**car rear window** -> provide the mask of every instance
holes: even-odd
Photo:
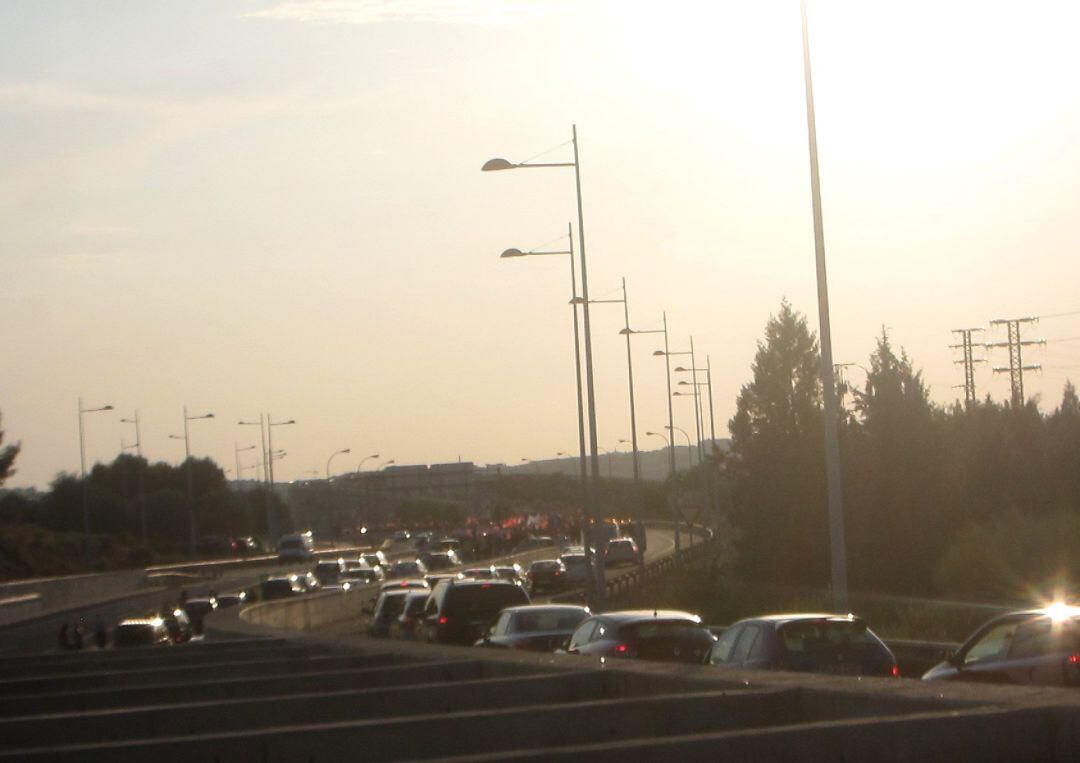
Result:
[[[634,623],[623,626],[619,631],[621,637],[638,641],[645,641],[661,639],[667,640],[672,639],[707,642],[711,643],[713,639],[708,630],[703,626],[694,622],[680,621],[651,620],[646,622]]]
[[[862,622],[845,620],[813,620],[787,623],[778,629],[780,640],[786,650],[792,654],[806,654],[823,651],[833,651],[840,647],[874,645],[878,642]]]
[[[558,561],[539,561],[531,564],[530,570],[535,571],[552,571],[558,569],[559,565]]]
[[[563,610],[536,610],[538,611],[519,612],[514,616],[508,632],[513,633],[520,633],[550,631],[571,631],[589,615],[586,611]]]
[[[1049,618],[1041,617],[1019,625],[1014,632],[1008,654],[1008,659],[1022,659],[1059,653],[1080,651],[1080,637],[1077,620],[1067,620],[1060,622],[1054,622]]]

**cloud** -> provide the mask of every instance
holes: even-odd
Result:
[[[477,25],[505,25],[545,15],[548,4],[533,0],[284,0],[268,8],[243,14],[244,18],[254,18],[317,23],[361,24],[399,23],[427,23]]]

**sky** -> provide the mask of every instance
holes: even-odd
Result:
[[[562,256],[499,260],[504,248],[562,249],[576,212],[572,169],[480,173],[487,158],[570,162],[571,125],[578,128],[590,296],[615,300],[626,277],[632,327],[656,330],[666,310],[673,352],[694,348],[712,363],[717,436],[723,438],[767,320],[785,297],[818,327],[799,7],[796,0],[664,4],[571,0],[194,0],[167,2],[8,0],[0,5],[0,321],[0,412],[6,441],[23,445],[9,487],[46,486],[59,472],[79,470],[78,401],[116,410],[85,415],[87,463],[112,460],[136,433],[120,419],[141,415],[143,453],[152,460],[182,461],[183,410],[216,418],[190,422],[190,450],[235,471],[235,449],[258,443],[258,429],[235,424],[265,414],[297,424],[275,429],[278,480],[324,475],[330,454],[333,474],[384,463],[515,462],[577,452],[577,428],[568,265]],[[987,342],[1006,337],[990,319],[1040,315],[1023,336],[1051,340],[1024,356],[1044,369],[1024,377],[1044,411],[1057,406],[1065,379],[1080,377],[1080,225],[1080,47],[1074,45],[1080,6],[1070,2],[809,0],[810,29],[835,361],[865,365],[883,328],[923,372],[934,401],[948,404],[964,394],[951,328],[983,327]],[[591,309],[599,444],[625,452],[630,431],[621,304],[597,304]],[[655,334],[632,341],[640,447],[657,448],[666,420],[666,382]],[[1008,399],[1007,352],[993,349],[975,374],[978,395]],[[675,399],[676,426],[694,431],[692,407]],[[242,475],[253,477],[253,451],[241,453]]]

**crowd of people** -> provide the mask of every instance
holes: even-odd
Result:
[[[92,645],[100,650],[106,648],[108,641],[107,629],[101,617],[96,615],[91,634],[89,633],[84,618],[80,617],[73,622],[66,622],[61,625],[58,635],[58,646],[61,651],[79,651]],[[87,635],[91,635],[91,640],[87,642]]]

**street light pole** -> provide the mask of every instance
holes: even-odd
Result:
[[[326,465],[327,510],[327,517],[330,521],[335,535],[339,530],[337,523],[332,517],[332,500],[331,489],[330,466],[332,459],[338,455],[351,453],[351,448],[346,448],[335,451],[328,459]]]
[[[237,486],[239,486],[240,476],[242,471],[240,462],[239,453],[254,449],[258,446],[252,445],[242,448],[241,449],[234,440],[234,451],[236,471],[236,480]]]
[[[268,450],[268,462],[267,466],[269,483],[269,487],[267,501],[268,513],[267,522],[272,541],[278,536],[278,531],[276,517],[276,513],[270,509],[272,502],[272,496],[274,489],[274,472],[273,468],[274,454],[272,443],[272,432],[274,426],[279,426],[292,425],[296,423],[294,419],[278,422],[272,420],[271,414],[266,413],[266,422]]]
[[[186,404],[183,408],[184,424],[185,467],[187,488],[190,543],[190,554],[192,558],[197,558],[197,534],[194,504],[193,481],[189,435],[189,421],[214,418],[214,413],[209,413],[197,416],[189,416]]]
[[[79,444],[80,450],[80,471],[82,486],[82,498],[84,541],[84,562],[89,567],[93,561],[90,537],[90,519],[88,499],[88,488],[85,461],[85,440],[83,416],[88,413],[114,410],[110,403],[101,407],[87,409],[83,407],[82,397],[78,397]]]
[[[846,558],[842,490],[842,477],[838,436],[838,409],[833,366],[830,319],[818,158],[806,1],[801,0],[801,15],[811,186],[819,319],[821,380],[823,388],[825,449],[831,558],[831,576],[835,612],[847,611],[848,603]]]
[[[121,423],[133,424],[135,428],[136,440],[134,445],[139,460],[138,465],[137,484],[139,496],[141,535],[143,545],[148,547],[148,533],[144,472],[145,465],[141,448],[140,416],[137,408],[132,419],[120,418]]]
[[[572,295],[571,302],[573,313],[575,366],[579,448],[580,458],[580,474],[583,487],[587,488],[588,475],[585,438],[585,423],[582,384],[580,340],[579,339],[578,300],[576,277],[576,268],[574,260],[572,223],[568,223],[568,251],[538,251],[532,250],[525,252],[515,248],[505,250],[500,256],[506,258],[528,256],[569,255]]]
[[[587,490],[590,536],[596,535],[596,525],[600,520],[598,501],[599,461],[599,451],[596,418],[595,394],[586,252],[581,185],[580,159],[576,125],[572,125],[572,138],[574,157],[573,163],[511,163],[503,159],[492,159],[481,168],[486,171],[533,167],[573,167],[575,175],[575,186],[579,226],[578,231],[579,251],[582,284],[583,324],[585,347],[587,405],[591,472]],[[593,553],[593,538],[589,537],[585,545],[586,565],[588,569],[587,580],[587,599],[594,612],[600,612],[605,608],[606,584],[604,579],[603,558]]]

